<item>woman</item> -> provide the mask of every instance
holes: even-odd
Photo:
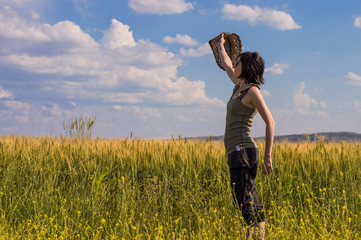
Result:
[[[266,125],[266,140],[264,160],[262,166],[263,173],[268,174],[273,171],[271,155],[274,133],[274,128],[275,124],[271,114],[261,94],[259,85],[263,84],[264,62],[261,56],[256,52],[245,52],[240,55],[233,64],[226,52],[224,45],[224,35],[222,34],[218,47],[222,65],[230,78],[235,85],[232,96],[227,105],[226,129],[225,130],[224,141],[226,150],[228,157],[228,163],[230,170],[231,183],[234,190],[234,197],[240,208],[245,221],[250,226],[248,234],[249,239],[252,237],[254,225],[260,230],[260,239],[265,239],[265,214],[257,198],[255,179],[257,172],[259,157],[257,145],[250,135],[253,119],[258,110]]]

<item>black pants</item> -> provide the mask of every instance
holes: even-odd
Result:
[[[243,217],[247,224],[252,226],[260,222],[265,222],[265,217],[263,209],[259,202],[256,191],[256,185],[255,180],[257,173],[258,168],[259,156],[258,148],[244,148],[237,151],[235,151],[229,154],[228,155],[228,163],[230,171],[231,184],[233,191],[233,196],[235,201],[238,205],[242,212]]]

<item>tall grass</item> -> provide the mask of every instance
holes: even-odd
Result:
[[[232,201],[227,163],[223,143],[219,142],[179,140],[129,140],[56,138],[0,137],[0,239],[185,239],[239,239],[239,229],[246,229],[241,215]],[[282,143],[274,145],[273,157],[275,172],[267,177],[260,174],[257,180],[258,193],[266,211],[267,239],[361,239],[361,148],[359,143],[338,144],[321,142],[296,144]],[[261,159],[264,148],[264,144],[259,144]]]
[[[92,132],[95,125],[96,117],[97,116],[85,116],[81,115],[79,116],[72,116],[69,120],[65,121],[63,121],[63,128],[67,137],[80,138],[89,138],[92,136]]]

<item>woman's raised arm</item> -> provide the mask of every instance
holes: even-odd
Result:
[[[224,35],[222,32],[221,38],[218,44],[218,48],[221,61],[223,67],[234,84],[238,84],[240,81],[239,79],[234,76],[235,68],[234,70],[233,64],[225,49],[224,44],[225,42]]]

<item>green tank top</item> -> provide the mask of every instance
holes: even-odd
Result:
[[[234,89],[231,97],[227,104],[226,126],[225,131],[224,138],[224,142],[227,154],[228,154],[236,150],[237,145],[241,148],[252,148],[257,147],[256,143],[250,135],[251,130],[253,121],[256,114],[257,110],[244,105],[241,100],[251,87],[241,91],[239,95],[233,99],[232,98],[234,94],[238,89],[240,85],[236,85]],[[256,84],[251,86],[256,86],[259,88]]]

